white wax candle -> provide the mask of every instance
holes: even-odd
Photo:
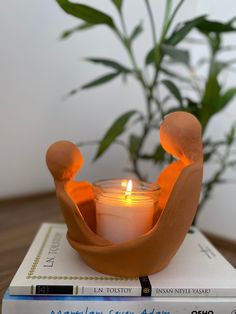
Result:
[[[97,234],[114,243],[119,243],[134,239],[150,230],[152,228],[154,208],[154,201],[151,197],[140,195],[135,195],[129,191],[127,192],[121,191],[115,198],[113,194],[108,192],[104,195],[100,195],[96,201],[96,214]]]

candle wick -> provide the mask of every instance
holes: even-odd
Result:
[[[125,200],[127,200],[131,195],[132,194],[128,191],[126,191],[125,194]]]

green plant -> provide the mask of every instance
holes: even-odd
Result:
[[[165,164],[171,161],[158,143],[152,153],[145,153],[144,144],[152,131],[159,128],[160,123],[164,116],[173,111],[180,110],[191,112],[198,118],[202,125],[204,145],[204,163],[215,162],[215,171],[210,178],[204,181],[199,209],[200,210],[210,196],[215,185],[224,182],[224,172],[229,167],[235,167],[236,163],[232,150],[235,139],[235,125],[230,126],[228,133],[223,136],[219,141],[207,136],[206,131],[208,124],[214,116],[225,109],[236,94],[236,86],[226,89],[221,79],[222,72],[232,70],[233,64],[236,60],[221,61],[221,52],[235,48],[223,44],[223,33],[236,32],[234,25],[234,18],[225,23],[209,20],[206,15],[200,16],[173,26],[175,17],[185,0],[180,0],[176,7],[172,8],[172,0],[166,0],[165,11],[159,38],[155,28],[153,13],[149,1],[145,0],[146,7],[150,22],[152,33],[152,49],[148,51],[142,67],[137,63],[133,46],[134,42],[143,32],[142,23],[138,23],[130,33],[127,29],[123,13],[124,0],[110,0],[114,5],[119,17],[121,27],[118,27],[111,16],[94,8],[81,4],[69,2],[68,0],[56,0],[62,9],[71,15],[85,22],[63,33],[61,37],[65,38],[76,32],[91,28],[101,24],[107,26],[116,36],[126,51],[130,59],[130,65],[126,66],[115,60],[107,58],[87,58],[87,61],[97,64],[101,64],[110,69],[110,72],[70,92],[70,96],[82,90],[105,84],[119,76],[127,77],[131,76],[138,81],[144,95],[145,107],[145,114],[135,109],[123,114],[115,120],[98,144],[98,148],[94,160],[100,158],[114,142],[125,148],[131,161],[132,167],[131,171],[140,179],[146,179],[139,166],[140,161],[150,160],[155,164]],[[203,44],[209,47],[209,58],[201,58],[194,69],[190,62],[190,52],[186,49],[179,48],[179,44],[184,41],[193,44]],[[198,70],[204,63],[208,68],[206,78],[199,77]],[[193,29],[201,35],[202,39],[190,40],[188,36]],[[141,127],[141,134],[137,134],[132,127],[138,123]],[[179,74],[174,65],[184,67],[184,74]],[[118,137],[127,132],[129,140],[125,141]],[[163,87],[167,90],[166,96],[159,90]]]

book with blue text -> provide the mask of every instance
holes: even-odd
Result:
[[[110,276],[95,271],[85,264],[77,252],[71,248],[66,239],[66,226],[63,224],[56,224],[44,223],[38,232],[26,256],[11,283],[9,289],[10,295],[52,295],[123,296],[185,297],[236,297],[236,271],[210,243],[197,228],[191,228],[179,250],[170,263],[164,270],[156,274],[144,277],[130,279]]]
[[[226,297],[222,298],[210,297],[134,297],[118,297],[74,296],[11,296],[6,292],[3,299],[2,314],[236,314],[236,298],[230,298]]]

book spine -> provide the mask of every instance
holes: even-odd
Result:
[[[142,296],[163,297],[232,297],[236,296],[236,288],[182,288],[184,287],[178,288],[156,288],[149,286],[142,285],[139,287],[106,287],[102,286],[102,287],[96,286],[98,287],[78,287],[73,291],[77,291],[76,295],[80,295],[87,296],[85,295],[96,296],[118,296],[116,297],[124,296],[128,297],[130,296],[134,296],[138,297]]]
[[[186,288],[180,287],[182,288],[153,288],[152,291],[152,296],[155,297],[235,297],[236,295],[236,288],[204,288]]]
[[[23,286],[10,286],[9,289],[9,293],[12,295],[30,295],[34,294],[34,286],[32,285],[33,286],[25,285],[26,286],[21,285]]]
[[[43,300],[3,300],[2,314],[73,314],[150,314],[212,314],[235,313],[236,309],[236,302],[235,298],[191,298],[187,298],[180,300],[176,297],[173,301],[173,298],[149,298],[144,303],[139,297],[137,301],[132,301],[122,298],[125,300],[107,301],[81,301],[74,301],[70,299],[69,301]]]
[[[36,295],[48,296],[52,295],[57,296],[64,296],[68,295],[75,296],[116,296],[120,297],[125,296],[123,297],[140,296],[145,295],[146,290],[139,287],[128,287],[122,286],[124,287],[110,286],[112,287],[98,286],[95,287],[91,286],[87,286],[57,285],[34,285],[30,286],[13,286],[9,287],[9,291],[10,295],[21,295],[28,296],[33,295],[38,296]]]
[[[91,287],[85,286],[81,286],[83,287],[75,287],[77,288],[73,290],[77,291],[76,295],[87,296],[101,296],[120,297],[137,297],[142,296],[142,288],[140,287],[124,287],[126,286],[120,287],[122,286],[116,287],[111,287],[99,286],[95,287],[89,286]]]
[[[142,296],[163,297],[232,297],[236,296],[236,288],[182,288],[155,288],[150,286],[144,285],[140,285],[140,287],[129,287],[121,286],[117,287],[93,286],[89,286],[55,285],[37,285],[33,286],[21,286],[15,287],[13,286],[9,288],[10,295],[40,295],[47,296],[54,295],[63,296],[67,295],[80,296],[99,296],[122,297],[129,297],[133,296],[138,297]]]

